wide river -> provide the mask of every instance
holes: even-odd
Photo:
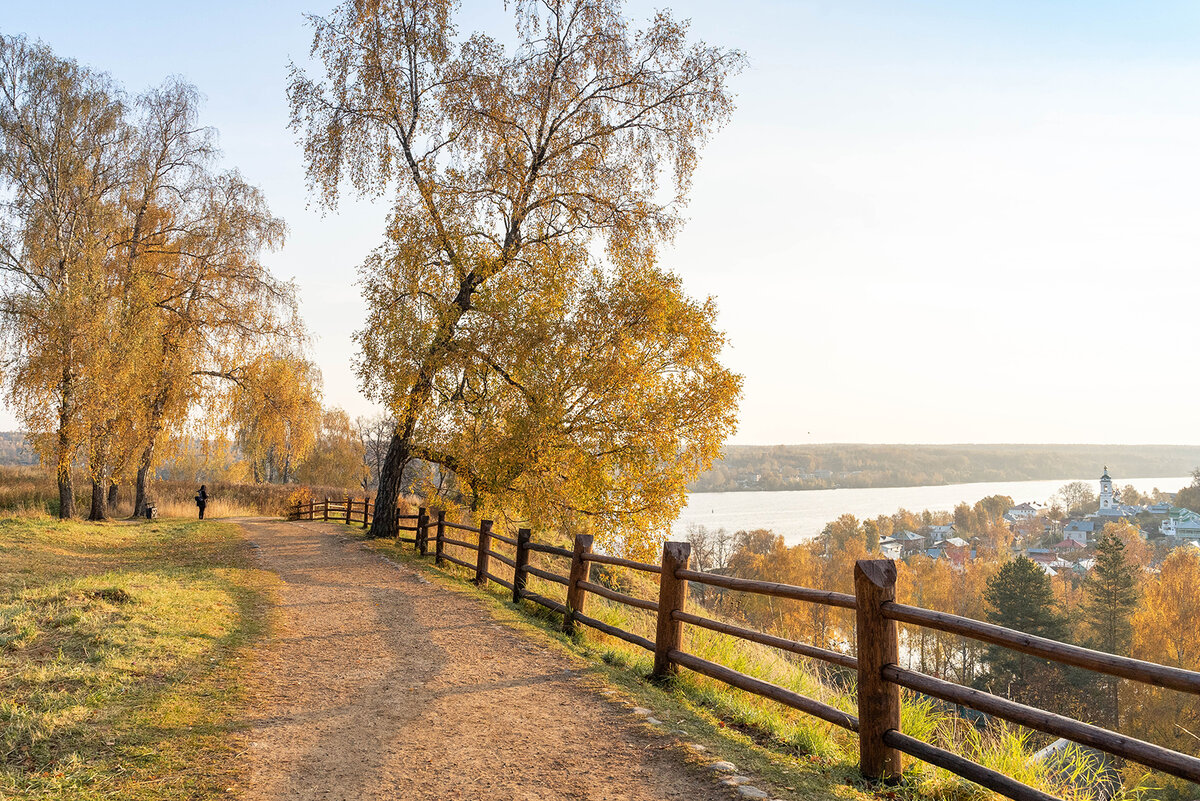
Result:
[[[974,483],[917,487],[756,492],[692,493],[673,529],[673,536],[683,536],[690,525],[702,525],[710,529],[726,528],[729,532],[766,528],[782,535],[790,545],[818,535],[827,523],[847,512],[861,519],[894,513],[901,507],[918,513],[923,510],[950,511],[960,502],[973,503],[984,497],[997,494],[1011,496],[1017,504],[1025,501],[1044,503],[1064,484],[1077,480],[1085,480],[1098,494],[1099,480],[1063,478],[1052,480]],[[1139,492],[1148,492],[1154,488],[1173,493],[1191,483],[1191,477],[1114,478],[1114,484],[1119,487],[1132,484]]]

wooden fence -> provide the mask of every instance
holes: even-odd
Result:
[[[514,602],[529,600],[561,614],[567,633],[582,624],[653,652],[655,676],[672,676],[682,667],[814,716],[859,734],[861,773],[872,780],[897,781],[901,775],[903,753],[945,769],[1017,801],[1060,801],[1012,778],[900,732],[900,688],[956,704],[1120,757],[1199,784],[1200,758],[899,666],[898,622],[963,636],[1061,664],[1200,696],[1200,673],[1091,650],[963,617],[895,603],[897,568],[892,560],[860,560],[854,568],[854,595],[689,570],[690,543],[665,542],[661,564],[650,564],[593,552],[591,536],[576,536],[573,550],[534,542],[529,529],[520,529],[514,539],[493,531],[491,520],[476,527],[449,522],[440,510],[432,520],[423,507],[416,515],[401,515],[414,524],[399,526],[415,536],[399,537],[426,556],[432,528],[436,563],[451,562],[474,572],[474,582],[481,586],[491,580],[511,591]],[[689,582],[698,584],[855,610],[857,657],[685,612]],[[851,670],[857,673],[857,716],[682,650],[684,625],[696,626]],[[654,641],[612,626],[585,614],[587,593],[656,614]],[[658,601],[631,596],[590,581],[590,564],[612,565],[659,576]],[[369,526],[373,503],[346,498],[296,505],[289,519],[324,520]],[[526,589],[529,574],[566,587],[565,605]],[[529,564],[531,551],[567,560],[565,576]],[[445,553],[446,544],[475,551],[475,564]],[[491,572],[493,561],[511,569],[511,582]],[[458,531],[474,534],[475,543],[447,535]],[[497,541],[513,548],[511,557],[494,550]]]

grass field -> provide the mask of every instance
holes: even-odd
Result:
[[[248,547],[229,523],[171,521],[93,524],[13,516],[0,519],[0,799],[204,799],[221,797],[231,777],[245,703],[243,684],[251,644],[266,630],[273,576],[252,567]]]

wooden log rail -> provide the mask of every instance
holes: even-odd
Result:
[[[491,520],[474,526],[448,521],[440,510],[436,516],[436,558],[471,570],[478,585],[492,581],[510,591],[514,602],[530,601],[562,615],[565,631],[583,625],[655,653],[655,676],[671,676],[681,667],[859,733],[861,772],[870,779],[891,781],[900,778],[902,753],[932,764],[1017,801],[1060,801],[1010,777],[900,732],[900,688],[962,706],[1086,746],[1200,784],[1200,759],[1071,718],[900,667],[898,625],[902,623],[966,637],[1050,661],[1163,688],[1200,695],[1200,672],[1146,662],[1030,635],[980,621],[895,602],[896,570],[891,560],[860,560],[855,567],[855,594],[850,594],[689,570],[690,545],[666,542],[660,566],[593,552],[590,536],[579,535],[571,549],[534,542],[528,529],[520,529],[515,538],[492,530]],[[728,590],[784,598],[855,611],[857,657],[686,612],[687,586],[693,582]],[[685,624],[822,662],[858,674],[857,715],[691,654],[682,648]],[[654,640],[615,627],[585,613],[588,593],[655,615],[656,624]],[[659,576],[659,600],[637,598],[590,580],[590,564],[604,564]],[[372,503],[349,499],[300,502],[289,511],[289,519],[370,520]],[[433,523],[423,508],[418,515],[401,516],[417,522],[402,529],[416,532],[413,541],[423,555]],[[565,604],[527,589],[529,575],[566,587]],[[570,559],[568,576],[530,564],[531,552]],[[474,564],[444,552],[447,544],[475,552]],[[478,543],[446,537],[447,528],[478,534]],[[513,558],[494,550],[494,540],[513,546]],[[493,560],[513,571],[511,580],[494,572]]]

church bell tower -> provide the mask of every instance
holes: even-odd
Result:
[[[1100,510],[1112,509],[1115,504],[1115,496],[1111,479],[1105,466],[1103,475],[1100,479]]]

